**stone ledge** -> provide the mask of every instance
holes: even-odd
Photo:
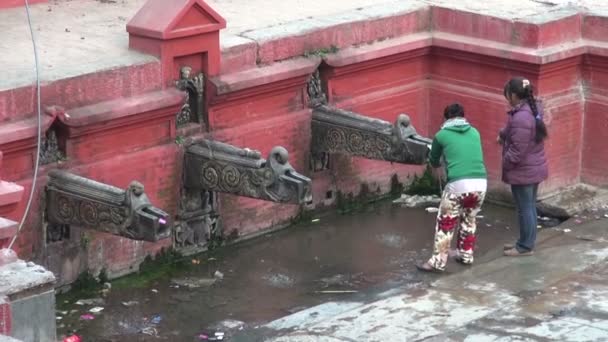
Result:
[[[13,221],[2,217],[0,217],[0,241],[11,238],[15,235],[17,230],[18,222]],[[2,247],[0,243],[0,248]]]
[[[321,61],[320,57],[312,57],[310,58],[298,58],[282,62],[229,74],[216,77],[210,80],[216,89],[216,95],[222,95],[260,86],[302,76],[308,76],[317,68]]]
[[[0,180],[0,212],[2,212],[3,207],[12,205],[18,203],[21,199],[23,194],[24,188],[17,184]]]
[[[42,267],[31,262],[27,262],[20,260],[16,261],[16,262],[6,265],[0,267],[0,296],[5,296],[9,297],[23,291],[47,284],[52,284],[55,282],[55,278],[52,272],[48,271]]]
[[[24,342],[20,340],[18,340],[9,336],[1,335],[0,336],[0,342]]]
[[[603,206],[608,204],[608,189],[599,188],[585,184],[577,184],[577,185],[569,187],[558,192],[544,196],[536,206],[540,216],[556,217],[562,219],[566,219],[578,213]]]
[[[174,89],[146,93],[141,95],[102,102],[95,104],[70,110],[69,112],[62,115],[58,115],[59,120],[69,127],[81,127],[99,124],[106,122],[139,115],[159,109],[182,104],[185,98],[185,93]]]

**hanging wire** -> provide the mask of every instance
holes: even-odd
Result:
[[[26,207],[16,233],[8,247],[10,249],[11,249],[24,225],[31,207],[32,202],[36,188],[36,183],[38,174],[40,158],[41,140],[41,128],[42,124],[41,119],[40,72],[37,48],[34,32],[32,25],[30,12],[29,1],[25,0],[25,6],[32,45],[33,45],[35,65],[36,83],[36,98],[37,120],[37,138],[36,161],[35,161],[33,178],[30,192]]]

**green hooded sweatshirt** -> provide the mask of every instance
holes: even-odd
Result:
[[[449,120],[444,123],[440,131],[436,134],[432,144],[430,156],[430,162],[432,166],[437,167],[441,166],[441,156],[443,155],[446,163],[447,177],[448,182],[464,179],[483,179],[487,178],[486,170],[483,159],[483,154],[480,135],[478,131],[468,123],[466,119],[458,117]]]

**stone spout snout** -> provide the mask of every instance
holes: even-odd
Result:
[[[267,188],[268,195],[277,202],[296,204],[304,204],[308,205],[312,203],[312,194],[311,179],[297,172],[288,161],[288,152],[283,146],[277,146],[272,149],[268,158],[268,165],[276,176],[276,181]]]
[[[156,241],[171,237],[171,227],[169,214],[160,209],[153,206],[145,193],[143,184],[133,180],[129,186],[128,191],[127,201],[133,212],[131,224],[128,226],[135,236],[142,236],[144,241]]]
[[[427,162],[429,156],[432,140],[423,136],[419,135],[414,127],[411,123],[410,117],[406,114],[399,114],[394,125],[392,143],[392,153],[396,160],[401,160],[411,164],[423,164]]]

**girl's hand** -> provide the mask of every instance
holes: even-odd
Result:
[[[496,140],[499,145],[503,145],[504,142],[500,135],[498,135],[497,138],[497,140]]]

